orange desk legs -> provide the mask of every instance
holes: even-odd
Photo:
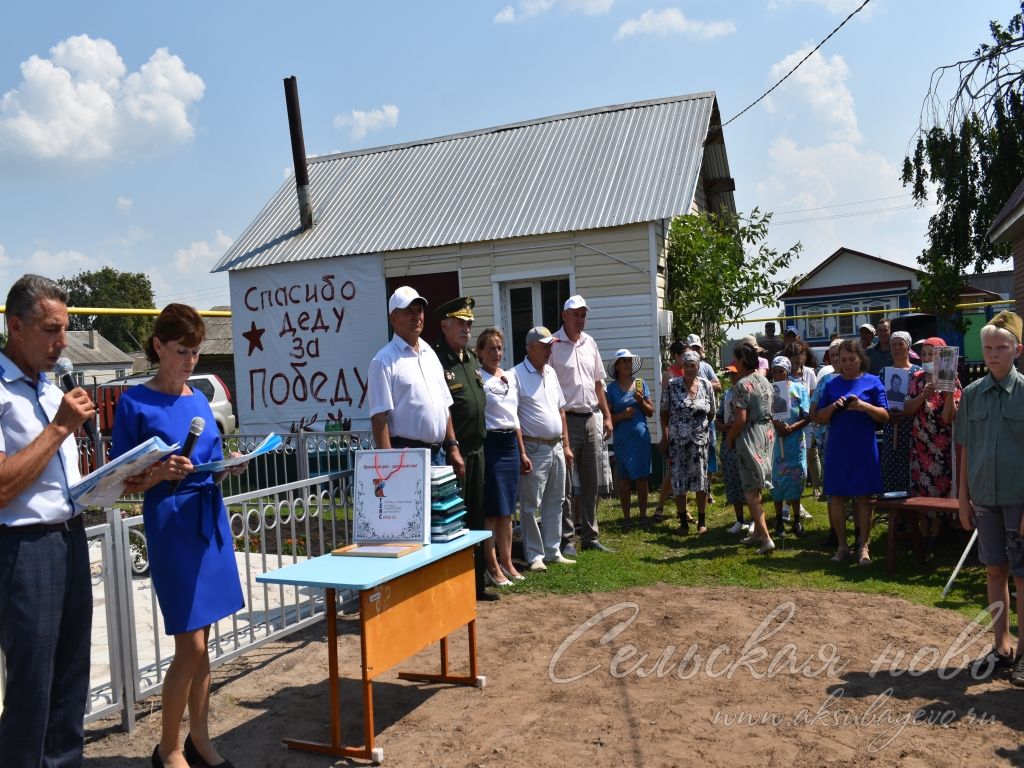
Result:
[[[331,743],[324,743],[285,739],[284,744],[290,749],[369,760],[379,764],[383,759],[383,750],[374,746],[372,683],[374,678],[433,643],[440,641],[441,674],[399,673],[400,679],[431,683],[448,683],[483,687],[486,678],[477,675],[475,580],[473,568],[472,548],[455,553],[443,559],[374,588],[360,592],[360,614],[362,673],[362,695],[365,743],[361,748],[342,744],[337,642],[336,589],[325,589],[327,625]],[[449,672],[448,636],[463,625],[468,628],[469,675],[454,675]]]

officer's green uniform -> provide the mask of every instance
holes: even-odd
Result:
[[[450,410],[454,431],[465,466],[465,476],[462,482],[462,492],[467,510],[465,519],[466,527],[472,530],[486,530],[484,522],[484,444],[486,437],[485,418],[485,397],[482,380],[477,372],[480,364],[474,352],[468,348],[459,356],[442,337],[434,347],[445,373],[445,377],[453,402]],[[472,321],[473,298],[460,297],[435,308],[435,314],[441,318],[453,317]],[[476,562],[478,592],[483,589],[483,557],[478,547]]]

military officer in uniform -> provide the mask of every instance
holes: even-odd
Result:
[[[474,299],[470,297],[458,297],[437,307],[434,312],[440,320],[442,338],[434,347],[445,373],[445,380],[453,401],[450,410],[455,436],[465,467],[462,490],[467,512],[466,527],[472,530],[486,530],[484,519],[484,487],[485,397],[482,380],[478,372],[480,364],[470,345],[472,331]],[[498,595],[486,590],[484,581],[485,565],[484,546],[493,546],[493,539],[476,548],[475,558],[477,599],[482,600],[496,600]]]

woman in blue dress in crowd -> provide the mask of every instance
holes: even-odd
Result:
[[[783,503],[788,502],[792,511],[793,533],[798,536],[804,533],[800,513],[800,501],[807,481],[807,442],[805,438],[805,428],[809,422],[810,401],[805,384],[791,380],[792,364],[788,357],[779,354],[772,361],[770,370],[773,382],[789,382],[789,412],[784,420],[773,418],[773,425],[776,431],[772,469],[772,496],[776,514],[775,535],[782,536],[784,532]]]
[[[146,350],[148,361],[160,364],[157,373],[147,382],[128,389],[118,401],[112,437],[111,457],[116,457],[157,435],[169,444],[185,442],[193,419],[200,416],[207,425],[196,441],[190,457],[175,455],[130,479],[126,493],[144,493],[143,515],[152,580],[163,616],[166,634],[174,636],[175,654],[163,682],[161,740],[152,753],[152,766],[209,765],[231,767],[211,743],[208,724],[210,673],[208,641],[211,624],[240,610],[244,605],[230,527],[218,484],[226,473],[192,473],[194,465],[223,459],[220,437],[207,398],[186,384],[196,365],[205,330],[201,316],[191,307],[171,303],[159,315]],[[179,744],[181,719],[188,706],[191,730],[182,750]],[[237,475],[244,471],[243,465],[228,470]]]
[[[611,380],[606,388],[606,396],[612,416],[614,448],[618,481],[618,492],[623,514],[623,527],[628,530],[634,525],[631,516],[631,485],[634,480],[636,485],[639,513],[639,525],[644,526],[648,525],[647,511],[648,505],[649,479],[651,472],[651,439],[646,419],[653,416],[654,410],[647,384],[640,379],[632,378],[642,367],[642,358],[633,354],[627,349],[618,349],[607,367]]]
[[[825,465],[824,490],[829,497],[829,517],[838,541],[833,561],[840,562],[850,556],[846,541],[845,501],[848,496],[854,499],[855,513],[860,539],[857,543],[857,559],[860,565],[870,565],[869,547],[871,520],[869,496],[882,492],[882,478],[875,432],[876,424],[885,424],[889,417],[887,401],[880,378],[868,372],[869,360],[856,339],[845,339],[838,348],[838,375],[827,382],[819,401],[816,416],[818,422],[829,426]]]

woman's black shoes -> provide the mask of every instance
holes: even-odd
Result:
[[[152,768],[164,768],[162,760],[159,753],[159,743],[155,747],[151,757],[151,762]]]
[[[191,734],[188,734],[184,744],[184,755],[189,764],[198,768],[234,768],[233,764],[229,760],[225,759],[221,762],[216,764],[209,764],[199,753],[191,739]],[[162,763],[158,762],[158,755],[155,751],[154,756],[154,768],[162,768]]]

